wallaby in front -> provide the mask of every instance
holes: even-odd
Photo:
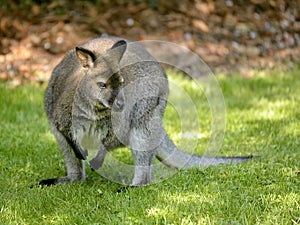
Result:
[[[44,101],[46,111],[52,131],[55,136],[63,155],[66,168],[66,176],[40,181],[40,184],[62,184],[85,179],[85,172],[83,160],[87,159],[88,148],[98,148],[98,153],[90,162],[91,167],[96,170],[102,166],[106,153],[123,145],[129,146],[133,155],[135,170],[131,186],[139,186],[149,184],[151,180],[151,170],[154,157],[158,158],[163,163],[174,168],[193,167],[242,162],[253,156],[237,157],[208,157],[192,155],[179,150],[169,138],[162,125],[162,120],[168,97],[168,81],[164,69],[142,46],[126,40],[114,37],[104,37],[92,40],[74,49],[70,50],[54,70],[47,88]]]

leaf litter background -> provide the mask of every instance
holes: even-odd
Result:
[[[254,70],[263,70],[275,68],[282,69],[291,69],[300,62],[300,0],[218,0],[214,1],[190,0],[176,0],[172,1],[154,0],[121,0],[111,1],[107,0],[81,1],[53,0],[44,1],[24,0],[17,1],[4,0],[0,2],[0,79],[13,81],[16,86],[28,80],[44,83],[48,80],[53,68],[62,58],[66,51],[90,39],[106,34],[120,36],[136,41],[141,40],[162,40],[174,42],[187,47],[198,54],[210,67],[215,72],[222,72],[226,74],[230,74],[235,71],[244,76],[251,76]],[[170,49],[161,49],[162,54],[166,57],[179,57],[180,53],[174,52]]]

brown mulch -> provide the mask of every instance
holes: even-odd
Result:
[[[20,83],[27,79],[45,83],[49,77],[53,68],[61,59],[66,51],[89,39],[97,37],[104,33],[124,37],[133,40],[164,40],[174,42],[187,47],[198,54],[210,67],[214,72],[223,72],[227,74],[237,71],[243,75],[251,75],[251,71],[276,68],[292,68],[300,62],[300,0],[218,0],[214,1],[190,0],[181,0],[169,1],[157,0],[133,1],[121,0],[111,1],[107,0],[81,1],[55,0],[41,1],[6,1],[0,2],[0,80],[15,80]]]

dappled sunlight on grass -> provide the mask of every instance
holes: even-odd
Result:
[[[48,131],[43,134],[41,134],[41,138],[44,138],[42,139],[49,141],[47,142],[52,142],[56,143],[55,137],[54,136],[50,130],[50,126],[49,128],[49,131]]]
[[[253,112],[251,109],[251,113],[253,113],[253,117],[259,119],[266,119],[270,120],[275,119],[290,119],[290,117],[296,112],[294,108],[296,105],[295,101],[284,99],[272,101],[264,98],[253,103],[253,108],[254,106]],[[294,109],[294,110],[292,110],[290,109]]]
[[[193,193],[185,192],[183,193],[178,193],[170,195],[167,194],[165,197],[167,201],[168,201],[173,204],[184,203],[197,203],[202,204],[204,203],[213,204],[213,202],[221,196],[216,193],[212,194],[204,193]]]
[[[150,207],[152,208],[146,209],[146,211],[148,216],[152,216],[155,217],[160,216],[158,217],[162,216],[166,216],[168,213],[168,207],[164,208],[165,209],[154,207]]]

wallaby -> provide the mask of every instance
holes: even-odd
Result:
[[[134,175],[131,186],[139,186],[149,184],[151,180],[151,174],[152,162],[155,157],[168,166],[175,168],[193,167],[242,162],[253,156],[237,157],[208,157],[192,155],[179,150],[169,138],[162,125],[162,121],[168,97],[168,80],[163,68],[141,45],[116,37],[102,37],[87,42],[80,46],[70,50],[54,70],[45,93],[44,104],[52,131],[62,151],[66,168],[66,176],[58,178],[39,181],[46,185],[67,183],[85,179],[84,161],[87,157],[89,148],[98,148],[98,153],[90,162],[91,168],[97,170],[103,163],[106,153],[123,145],[130,146],[134,161]]]

